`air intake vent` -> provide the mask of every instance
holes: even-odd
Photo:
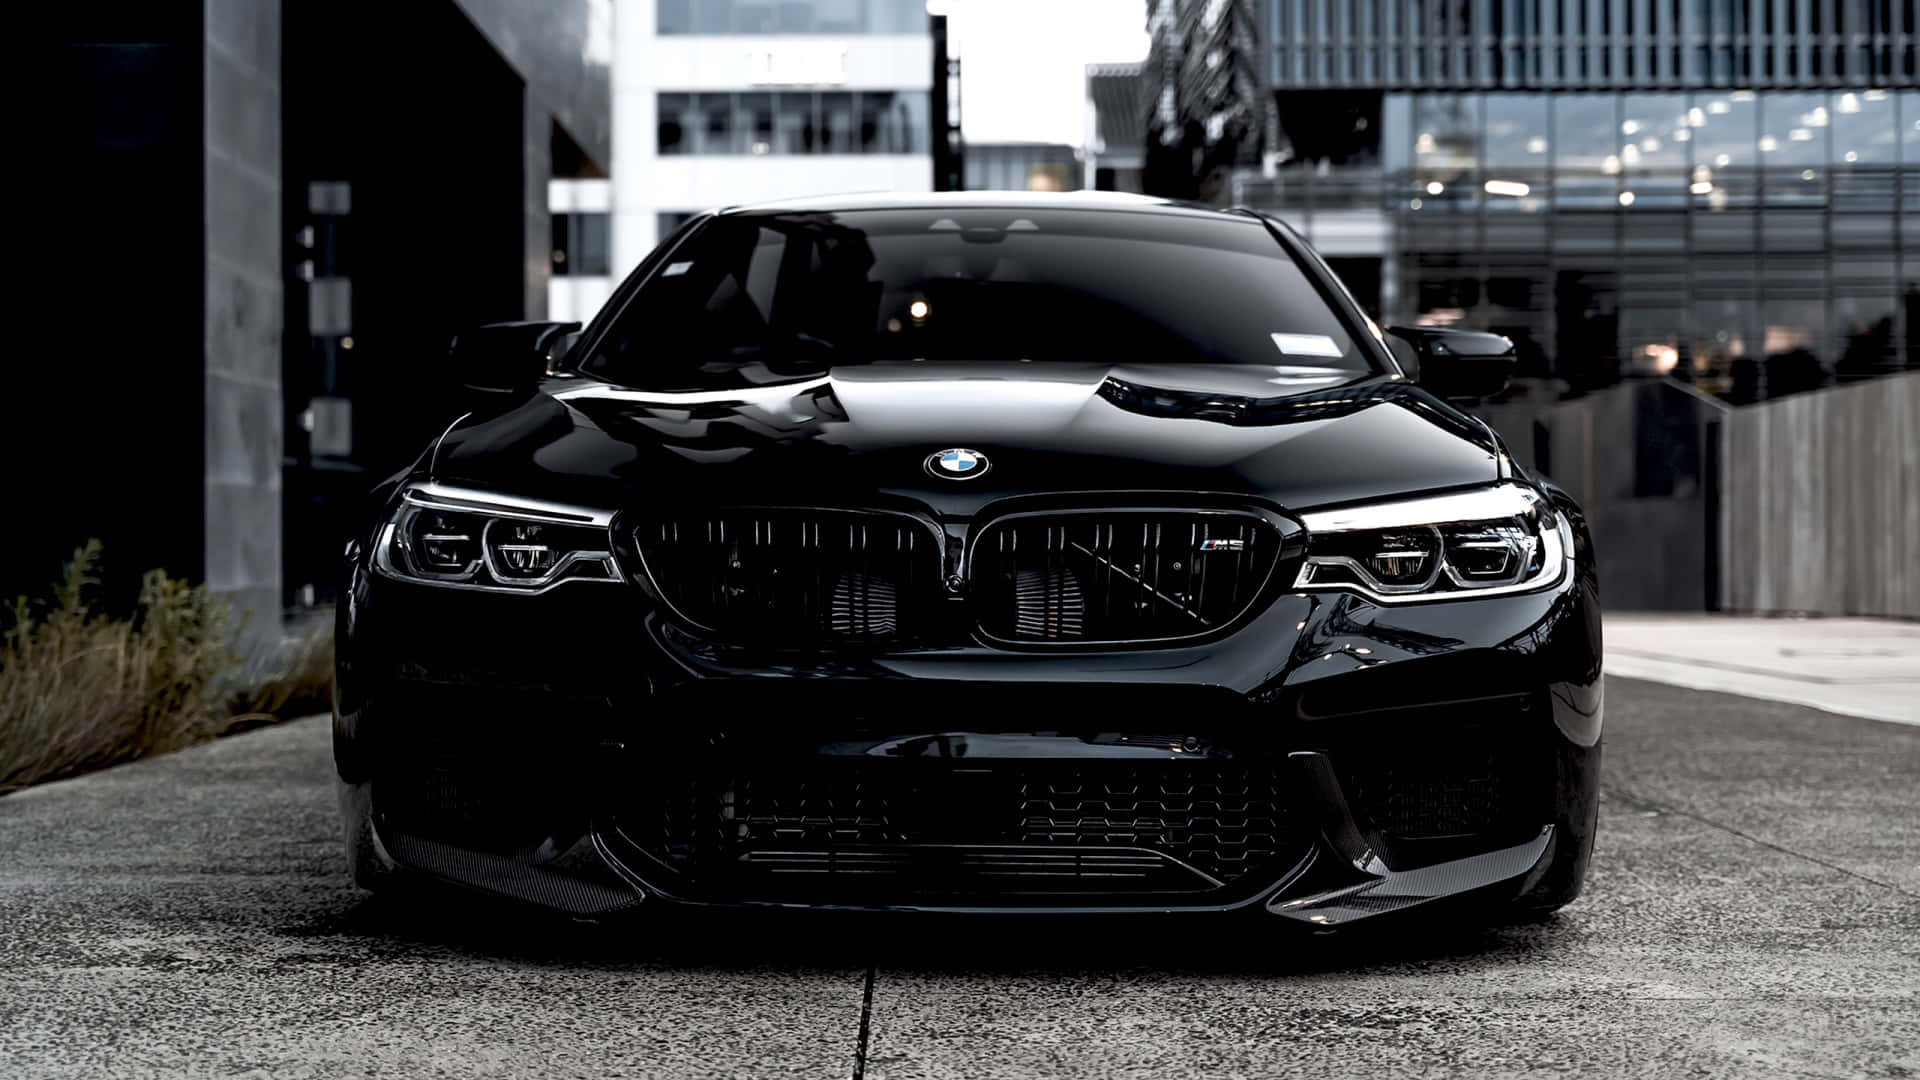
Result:
[[[794,645],[898,641],[913,636],[939,581],[940,561],[937,538],[930,526],[907,516],[853,511],[780,510],[724,511],[659,519],[638,527],[635,536],[649,574],[663,597],[682,619],[721,636]]]
[[[998,640],[1035,643],[1156,642],[1204,635],[1227,627],[1245,613],[1270,578],[1279,552],[1279,535],[1264,519],[1245,512],[1106,511],[1019,516],[990,523],[974,547],[972,587],[980,630]]]
[[[1192,891],[1277,871],[1297,859],[1310,835],[1293,809],[1292,797],[1275,763],[996,760],[992,767],[944,768],[921,762],[860,758],[827,762],[803,759],[703,761],[675,758],[674,773],[637,780],[616,814],[621,832],[663,867],[720,889],[765,894],[767,884],[735,878],[740,868],[810,880],[793,884],[802,891],[823,888],[827,876],[912,875],[933,891],[1022,892],[1037,887]]]
[[[1038,640],[1067,640],[1083,638],[1085,603],[1076,577],[1063,566],[1049,569],[1022,569],[1015,572],[1015,634],[1020,638]]]
[[[839,577],[834,586],[830,609],[829,628],[833,634],[844,637],[889,639],[897,636],[899,628],[897,592],[893,581],[859,572],[850,572]]]

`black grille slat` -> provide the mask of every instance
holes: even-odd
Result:
[[[963,625],[943,615],[942,541],[929,522],[904,514],[779,508],[705,511],[664,516],[643,525],[633,534],[652,581],[677,615],[705,631],[730,639],[769,641],[800,648],[858,644],[929,643],[965,639]],[[1272,576],[1281,551],[1279,533],[1267,520],[1250,511],[1119,510],[1012,516],[983,524],[968,572],[968,609],[978,631],[995,640],[1028,643],[1147,643],[1173,641],[1224,631],[1252,607]]]
[[[922,522],[906,516],[838,510],[758,509],[710,511],[665,517],[639,526],[634,535],[654,585],[681,618],[724,636],[798,646],[840,643],[884,643],[912,639],[923,627],[931,575],[919,563],[939,558]]]
[[[1249,609],[1267,583],[1279,554],[1279,535],[1264,520],[1246,512],[1112,511],[1016,517],[988,524],[994,542],[977,545],[971,591],[980,630],[999,640],[1040,643],[1153,642],[1200,636],[1228,627]]]

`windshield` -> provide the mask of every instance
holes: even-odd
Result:
[[[621,385],[664,392],[722,390],[784,381],[848,365],[878,362],[973,363],[1200,363],[1370,371],[1372,364],[1295,261],[1263,225],[1252,219],[1096,211],[980,208],[729,215],[712,219],[689,238],[635,295],[580,369]]]

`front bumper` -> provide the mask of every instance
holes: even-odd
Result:
[[[1594,833],[1601,716],[1598,611],[1589,570],[1541,593],[1386,608],[1347,594],[1284,595],[1234,636],[1182,649],[1036,652],[965,648],[819,658],[748,651],[694,638],[616,588],[562,588],[538,597],[477,596],[357,574],[342,610],[336,746],[348,832],[360,860],[469,885],[583,917],[658,905],[1030,912],[1228,912],[1325,927],[1449,898],[1553,905],[1577,893]]]

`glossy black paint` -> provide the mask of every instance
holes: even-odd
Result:
[[[789,906],[777,895],[727,895],[678,879],[630,835],[634,793],[725,752],[799,771],[885,745],[879,759],[990,764],[1069,760],[1105,767],[1143,754],[1107,737],[1132,731],[1177,736],[1185,760],[1270,761],[1312,840],[1276,874],[1200,896],[955,896],[844,893],[801,900],[810,906],[973,910],[1234,912],[1280,925],[1330,926],[1448,898],[1549,909],[1577,896],[1594,839],[1601,730],[1600,617],[1591,541],[1581,511],[1561,492],[1517,472],[1491,430],[1410,382],[1343,291],[1281,225],[1275,241],[1300,251],[1328,302],[1376,355],[1380,374],[1276,377],[1272,368],[1187,365],[864,365],[729,394],[641,394],[560,369],[516,402],[470,416],[374,493],[339,609],[335,744],[350,851],[360,881],[374,885],[401,871],[452,880],[584,916],[672,903]],[[1296,593],[1277,581],[1232,632],[1163,647],[1018,648],[961,633],[906,648],[783,649],[714,639],[672,618],[642,581],[566,584],[535,596],[483,594],[399,581],[374,571],[370,552],[402,482],[424,481],[616,511],[614,535],[649,509],[704,505],[852,507],[911,512],[961,548],[989,520],[1025,510],[1109,506],[1255,506],[1294,532],[1303,511],[1515,481],[1538,486],[1574,536],[1568,571],[1536,592],[1387,606],[1347,592]],[[1538,811],[1511,835],[1413,843],[1389,837],[1352,804],[1370,757],[1451,752],[1468,743],[1526,767],[1516,783],[1540,785]],[[419,835],[382,804],[382,771],[426,743],[505,789],[502,827],[487,835]],[[992,472],[962,484],[924,469],[929,453],[958,445],[990,455]],[[1111,208],[1114,213],[1214,213],[1145,201]],[[580,339],[586,349],[613,316],[604,314]]]

